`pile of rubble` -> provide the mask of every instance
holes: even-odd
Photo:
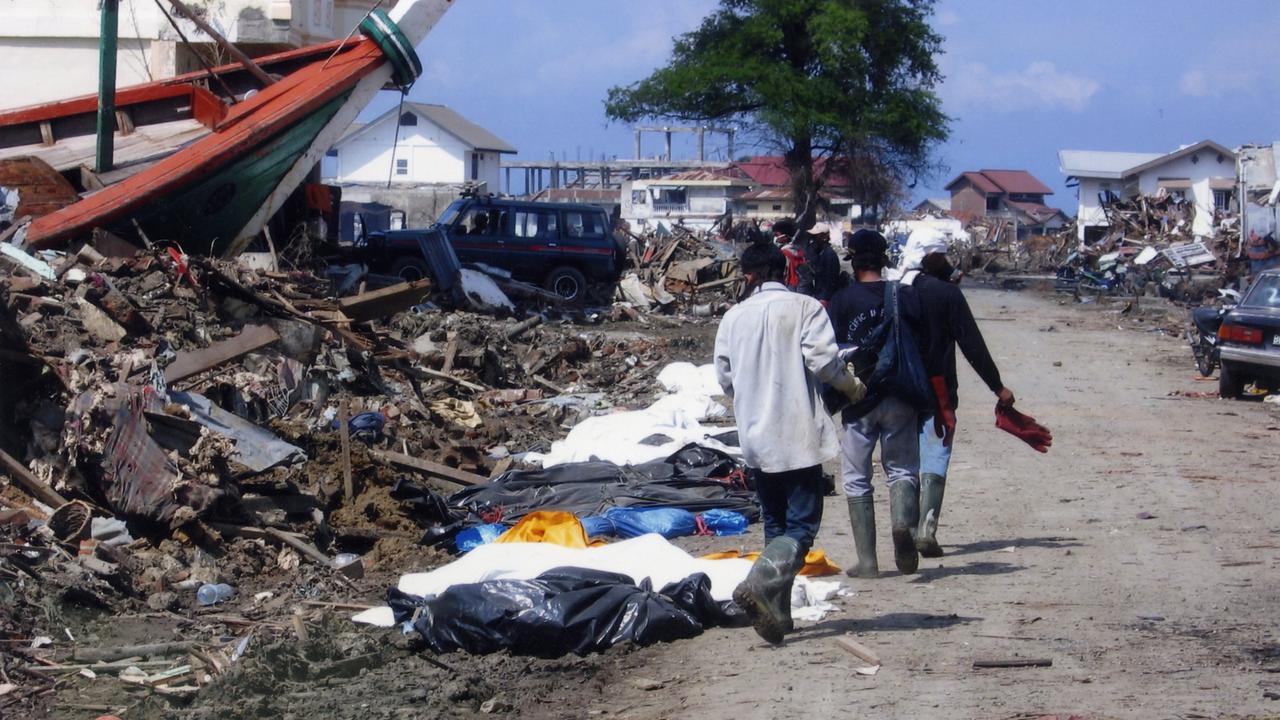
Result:
[[[735,242],[713,231],[698,233],[676,224],[671,231],[661,225],[658,231],[641,236],[626,232],[629,270],[618,285],[619,308],[624,315],[633,316],[636,311],[647,312],[654,310],[666,313],[681,311],[691,315],[704,317],[722,315],[741,292],[742,279],[738,269]]]
[[[1064,291],[1124,295],[1151,293],[1181,301],[1198,301],[1216,288],[1237,287],[1248,268],[1242,257],[1240,214],[1216,209],[1211,217],[1181,197],[1165,193],[1158,196],[1141,196],[1128,200],[1113,199],[1102,206],[1107,226],[1089,229],[1098,238],[1080,244],[1078,224],[1074,221],[1051,234],[1019,237],[1013,222],[999,217],[980,218],[963,225],[953,218],[924,213],[898,223],[904,227],[924,223],[954,223],[956,230],[948,234],[957,264],[968,272],[1003,273],[1055,273],[1057,289]]]
[[[192,612],[198,590],[224,583],[236,588],[265,573],[283,573],[311,599],[349,586],[352,578],[410,552],[421,558],[429,519],[396,499],[395,488],[409,474],[437,484],[442,491],[480,484],[503,472],[524,452],[544,451],[578,421],[616,407],[648,402],[673,349],[670,340],[617,327],[583,326],[604,313],[517,309],[512,319],[452,310],[433,282],[424,279],[335,298],[330,280],[305,272],[274,272],[162,250],[108,257],[87,246],[76,252],[29,255],[8,245],[0,264],[0,370],[4,377],[0,468],[12,483],[0,486],[0,711],[49,692],[58,674],[117,659],[85,659],[47,650],[56,607],[67,603],[115,611]],[[640,271],[691,297],[699,290],[700,247],[681,238],[658,252],[642,251]],[[194,692],[231,659],[205,656],[170,677],[157,678],[153,668],[133,660],[148,685]],[[272,606],[267,598],[256,605],[268,617]]]

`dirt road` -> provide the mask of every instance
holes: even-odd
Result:
[[[794,717],[1010,718],[1072,713],[1091,718],[1229,717],[1280,714],[1280,702],[1265,698],[1280,686],[1280,647],[1275,634],[1277,549],[1280,545],[1277,426],[1266,405],[1168,395],[1213,390],[1215,384],[1196,381],[1189,353],[1179,339],[1117,326],[1117,314],[1101,308],[1064,305],[1051,296],[978,290],[968,293],[989,344],[1022,409],[1053,428],[1056,445],[1043,456],[993,427],[992,397],[968,367],[962,369],[960,426],[940,534],[948,554],[939,560],[922,559],[920,574],[849,581],[857,594],[843,601],[844,611],[798,632],[781,648],[768,648],[749,631],[717,630],[688,642],[641,650],[626,657],[604,696],[582,707],[614,716],[719,718]],[[853,557],[843,498],[829,498],[818,544],[841,562]],[[862,662],[838,648],[833,639],[848,633],[877,652],[885,664],[874,678],[853,673]],[[1049,668],[974,670],[975,658],[1050,658]],[[887,494],[877,477],[878,527],[887,528]],[[637,690],[633,676],[665,682],[660,690]],[[880,542],[880,567],[893,568],[890,544]]]

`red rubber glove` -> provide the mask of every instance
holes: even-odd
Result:
[[[942,438],[944,447],[950,447],[953,441],[957,422],[955,411],[951,404],[949,389],[943,376],[932,376],[930,380],[937,399],[938,409],[934,416],[934,429],[938,437]]]
[[[1008,406],[997,405],[995,410],[997,427],[1017,437],[1025,442],[1038,452],[1047,453],[1048,449],[1052,444],[1052,434],[1048,428],[1038,423],[1032,418]]]

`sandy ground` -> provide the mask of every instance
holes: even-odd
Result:
[[[713,630],[691,640],[641,649],[616,648],[602,655],[554,660],[450,655],[433,662],[395,634],[354,628],[335,612],[313,627],[310,644],[296,643],[285,630],[254,644],[246,659],[188,706],[145,698],[113,681],[71,679],[60,694],[53,717],[94,717],[90,710],[131,706],[123,718],[348,718],[479,717],[489,712],[523,717],[718,718],[1027,718],[1072,714],[1089,718],[1199,718],[1280,716],[1280,702],[1266,698],[1280,683],[1280,645],[1275,634],[1277,534],[1277,422],[1267,404],[1187,397],[1217,386],[1197,379],[1190,353],[1180,338],[1147,331],[1110,309],[1046,295],[974,289],[969,297],[1006,380],[1024,410],[1054,429],[1055,446],[1043,456],[993,427],[993,398],[966,366],[961,371],[960,426],[940,533],[947,556],[922,562],[918,575],[847,581],[855,594],[841,600],[841,611],[800,629],[782,647],[767,647],[749,629]],[[818,543],[839,563],[854,557],[843,497],[831,497]],[[884,665],[872,678],[854,673],[863,663],[835,644],[845,634],[877,651]],[[977,671],[975,658],[1051,658],[1052,667]],[[759,526],[746,537],[679,541],[694,552],[759,545]],[[886,491],[877,477],[881,568],[892,568]],[[384,586],[374,582],[358,600],[377,601]],[[149,635],[184,632],[151,624]]]
[[[646,649],[627,658],[631,674],[666,682],[661,690],[641,691],[621,678],[588,707],[618,717],[791,717],[1012,718],[1075,714],[1091,718],[1188,718],[1280,715],[1280,703],[1265,698],[1280,685],[1280,649],[1275,632],[1278,533],[1277,424],[1264,404],[1188,398],[1169,393],[1214,390],[1217,385],[1197,380],[1189,350],[1177,337],[1119,328],[1114,310],[1063,303],[1053,296],[977,290],[968,293],[990,347],[1022,409],[1052,428],[1056,444],[1043,456],[993,427],[993,398],[967,366],[962,369],[960,424],[940,533],[948,554],[937,560],[922,559],[918,575],[848,581],[855,592],[839,614],[799,630],[780,648],[770,648],[748,631],[718,629],[689,642]],[[842,497],[829,498],[818,544],[840,562],[854,557]],[[884,664],[874,678],[854,674],[863,663],[835,645],[845,633],[877,651]],[[893,569],[883,477],[876,479],[880,567]],[[975,670],[975,658],[1050,658],[1049,668]]]

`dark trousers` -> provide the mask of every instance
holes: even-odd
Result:
[[[795,539],[806,553],[813,545],[822,518],[825,487],[821,465],[779,473],[755,472],[758,498],[763,520],[766,545],[775,538],[785,536]]]

